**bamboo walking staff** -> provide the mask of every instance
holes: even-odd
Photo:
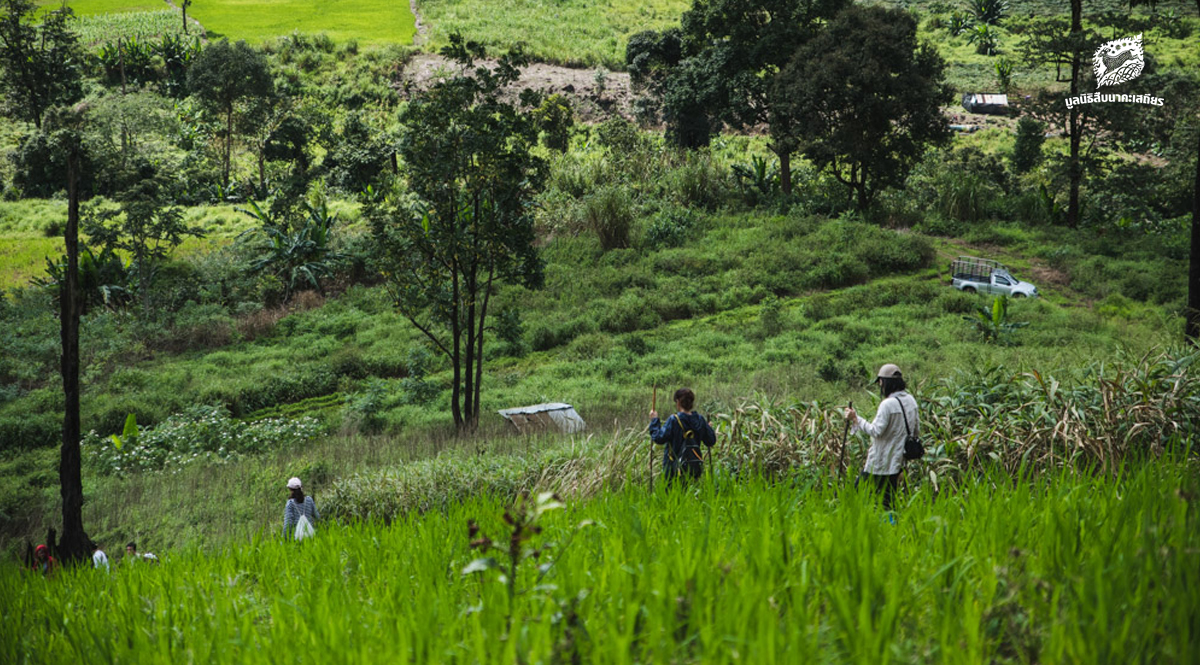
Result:
[[[843,476],[844,470],[844,453],[849,431],[851,424],[849,418],[846,418],[841,444],[839,448],[838,465],[838,476],[839,480]],[[848,408],[853,409],[852,401],[848,403]]]

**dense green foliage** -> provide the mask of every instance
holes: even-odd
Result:
[[[803,146],[802,151],[818,168],[831,170],[835,177],[853,191],[858,210],[865,211],[881,189],[901,183],[927,147],[943,144],[950,138],[940,107],[951,91],[943,80],[944,61],[929,44],[917,44],[915,20],[903,12],[879,7],[850,7],[836,16],[825,29],[800,47],[775,80],[772,95],[774,111],[771,133],[775,140]]]
[[[121,435],[102,436],[92,431],[82,441],[86,464],[104,474],[125,474],[144,471],[161,471],[165,469],[176,473],[184,466],[195,463],[221,463],[235,460],[245,454],[261,453],[270,450],[291,450],[304,443],[320,432],[320,424],[314,418],[286,419],[262,419],[249,423],[232,419],[222,407],[196,406],[169,418],[152,428],[138,430],[135,423],[130,436],[128,426]]]
[[[798,662],[828,659],[855,662],[1189,662],[1196,651],[1200,614],[1192,589],[1200,584],[1197,475],[1181,461],[1125,468],[1114,478],[1065,473],[1033,482],[994,478],[966,484],[953,493],[914,492],[905,497],[894,525],[861,493],[755,483],[702,483],[695,490],[605,493],[590,501],[542,502],[540,510],[511,509],[508,524],[500,518],[510,504],[483,495],[389,525],[320,526],[316,538],[300,547],[267,534],[213,553],[192,548],[166,554],[158,567],[115,561],[111,575],[85,567],[46,581],[8,566],[0,572],[0,591],[9,607],[0,634],[0,653],[7,663],[136,659],[145,662],[268,662],[285,651],[316,660],[528,662]],[[505,550],[512,538],[515,556],[479,552],[489,538]],[[528,525],[513,539],[513,523]]]
[[[228,188],[230,176],[230,164],[233,138],[233,118],[236,105],[246,98],[265,98],[272,95],[274,86],[265,56],[241,41],[231,45],[228,41],[222,40],[204,49],[188,70],[188,89],[204,105],[225,120],[223,185]]]
[[[5,46],[0,51],[0,86],[3,92],[6,113],[41,127],[44,114],[55,105],[72,103],[82,96],[81,73],[82,54],[76,34],[71,30],[72,10],[66,6],[47,13],[37,25],[33,19],[37,4],[32,0],[5,0],[0,15],[0,41]]]

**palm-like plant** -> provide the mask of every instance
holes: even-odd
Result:
[[[336,215],[329,212],[325,201],[312,206],[306,202],[303,206],[305,216],[303,225],[295,227],[278,223],[266,212],[251,200],[249,209],[240,210],[262,222],[262,226],[246,233],[262,234],[266,241],[261,248],[265,252],[251,262],[251,269],[257,272],[267,270],[279,276],[285,287],[284,300],[290,299],[299,284],[306,284],[321,292],[321,280],[331,274],[336,264],[343,257],[331,248],[332,230],[337,220]]]
[[[969,7],[971,13],[977,23],[988,25],[997,25],[1007,14],[1009,7],[1007,0],[970,0]]]
[[[1009,300],[1007,296],[1002,295],[994,298],[991,307],[980,306],[972,315],[964,316],[982,336],[985,342],[1003,344],[1008,342],[1008,336],[1014,331],[1029,325],[1029,322],[1008,322],[1008,308]]]
[[[749,164],[734,164],[731,169],[745,197],[752,203],[757,202],[760,197],[770,197],[779,188],[780,176],[778,167],[759,155],[753,155]]]
[[[1004,57],[1001,57],[996,60],[994,66],[998,82],[1001,92],[1007,94],[1011,87],[1012,75],[1015,67],[1013,62]]]
[[[999,38],[999,31],[996,29],[986,24],[977,24],[969,31],[968,42],[975,45],[977,54],[988,55],[993,55],[997,49]]]
[[[969,30],[972,26],[972,22],[970,17],[960,11],[954,11],[951,15],[948,26],[949,33],[953,36],[957,36]]]
[[[83,314],[99,306],[115,309],[125,305],[132,299],[129,287],[131,266],[109,248],[103,249],[98,257],[90,248],[83,246],[79,254],[78,264],[79,288],[83,303]],[[47,258],[47,273],[45,277],[37,277],[32,280],[34,284],[51,290],[57,299],[66,274],[66,258],[62,257],[56,261]]]

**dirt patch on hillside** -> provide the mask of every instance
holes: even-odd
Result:
[[[1031,261],[1030,270],[1030,281],[1039,286],[1044,285],[1052,286],[1060,289],[1069,287],[1071,283],[1070,277],[1064,272],[1058,269],[1036,263]]]
[[[505,97],[514,102],[525,88],[562,94],[570,100],[578,120],[585,122],[599,122],[615,116],[633,120],[633,96],[628,73],[607,71],[603,76],[597,76],[597,70],[565,67],[543,63],[532,63],[523,68],[519,80],[508,89]],[[443,56],[432,54],[419,54],[412,57],[404,68],[399,82],[402,87],[406,82],[418,89],[425,89],[438,79],[455,74],[458,66]]]

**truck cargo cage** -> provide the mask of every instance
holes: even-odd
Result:
[[[1007,271],[1005,266],[994,260],[968,256],[960,256],[951,263],[951,273],[953,278],[974,281],[988,281],[995,270]]]

